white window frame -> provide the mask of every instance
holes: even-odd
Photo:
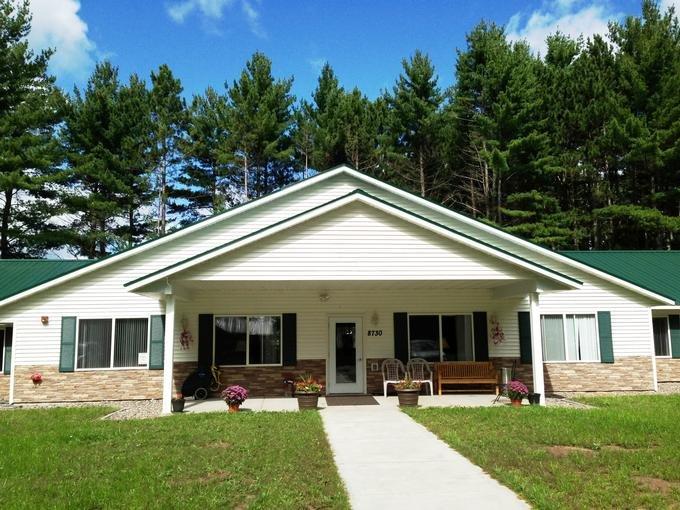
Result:
[[[668,316],[659,316],[655,317],[652,317],[652,333],[654,337],[654,329],[653,325],[655,320],[662,319],[666,322],[667,340],[667,345],[668,355],[657,355],[655,350],[654,354],[656,358],[665,359],[672,358],[672,348],[671,339],[670,322]]]
[[[451,313],[447,312],[443,313],[419,313],[407,313],[407,322],[408,356],[411,360],[411,342],[410,319],[413,315],[414,317],[425,316],[438,316],[438,328],[439,336],[438,340],[439,344],[439,361],[433,363],[442,363],[443,353],[442,320],[443,316],[470,316],[472,344],[473,361],[476,361],[475,330],[474,332],[474,317],[472,312],[457,312]]]
[[[2,334],[0,341],[0,376],[4,375],[5,352],[6,330],[7,329],[5,325],[0,325],[0,331]]]
[[[543,363],[601,363],[600,338],[598,315],[594,312],[571,312],[559,313],[545,312],[540,314],[541,322],[541,334],[542,348],[545,358],[545,339],[543,336],[542,320],[544,316],[561,316],[563,323],[563,337],[565,357],[567,352],[567,326],[566,317],[571,316],[584,315],[593,316],[595,320],[596,330],[597,360],[548,360],[544,359]]]
[[[141,370],[148,369],[149,365],[149,361],[151,334],[151,316],[126,316],[104,317],[76,317],[76,324],[74,358],[74,371],[99,371],[122,370]],[[78,368],[78,352],[80,337],[80,320],[109,320],[112,322],[111,335],[111,354],[109,362],[109,367],[91,368]],[[129,319],[147,319],[147,344],[146,348],[147,358],[147,363],[144,365],[137,365],[133,367],[114,367],[115,343],[115,330],[116,320],[126,320]]]
[[[212,343],[212,364],[220,368],[239,367],[283,367],[283,361],[282,357],[283,351],[283,321],[282,314],[272,313],[232,314],[217,314],[213,316],[213,326],[212,330],[213,334]],[[227,318],[230,317],[246,317],[246,347],[245,364],[215,365],[216,322],[218,318]],[[279,363],[253,364],[249,363],[250,340],[249,323],[251,317],[278,317],[280,321],[279,342]]]

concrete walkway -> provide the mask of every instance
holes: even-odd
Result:
[[[326,407],[321,414],[339,472],[346,485],[352,506],[355,510],[384,508],[391,510],[425,508],[429,510],[442,509],[525,509],[530,508],[516,494],[493,479],[478,467],[450,448],[433,434],[400,411],[396,406],[382,405],[378,406],[350,406]]]

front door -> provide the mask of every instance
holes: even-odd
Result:
[[[341,317],[342,318],[331,318],[329,331],[330,341],[330,361],[328,383],[328,393],[364,393],[364,370],[362,336],[362,326],[361,319]]]

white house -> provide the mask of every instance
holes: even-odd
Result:
[[[255,396],[284,394],[283,379],[307,372],[324,381],[330,393],[381,392],[380,362],[386,358],[423,357],[431,361],[490,360],[499,366],[516,365],[516,374],[537,392],[656,390],[658,385],[652,315],[653,309],[677,318],[678,303],[672,296],[521,239],[343,166],[326,172],[183,229],[96,262],[0,261],[0,317],[4,374],[0,376],[0,395],[12,402],[163,398],[165,411],[184,378],[198,366],[219,365],[223,382],[244,384]],[[680,348],[672,318],[668,330],[670,377],[680,379]],[[40,373],[43,383],[34,385],[32,374]]]

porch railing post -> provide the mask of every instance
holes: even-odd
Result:
[[[171,412],[171,402],[173,395],[173,380],[174,358],[174,337],[175,315],[175,296],[171,294],[165,296],[165,319],[164,342],[163,383],[163,390],[162,413],[167,414]]]
[[[541,330],[539,300],[539,293],[535,292],[529,293],[530,309],[531,339],[532,364],[533,386],[533,391],[540,394],[540,404],[545,406],[545,389],[544,382],[543,359]]]

